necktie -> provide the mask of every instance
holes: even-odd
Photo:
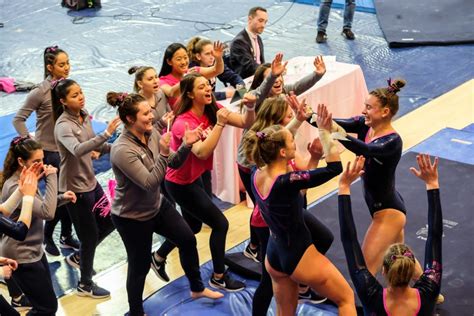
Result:
[[[259,44],[257,38],[258,37],[253,37],[255,49],[255,59],[257,64],[261,64],[260,55],[260,51]]]

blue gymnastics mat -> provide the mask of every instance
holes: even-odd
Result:
[[[202,299],[194,300],[190,298],[188,281],[184,276],[177,279],[168,284],[153,294],[144,301],[144,305],[145,313],[149,316],[167,315],[168,316],[178,316],[182,315],[191,316],[251,315],[252,298],[258,284],[256,280],[245,279],[238,275],[231,273],[232,276],[241,281],[245,282],[246,286],[244,290],[233,293],[224,293],[224,298],[218,300]],[[337,308],[331,305],[327,304],[314,305],[310,304],[299,304],[297,314],[305,316],[315,315],[320,316],[324,315],[331,316],[337,315]],[[201,274],[206,286],[212,272],[212,262],[210,261],[201,266]],[[246,246],[246,242],[244,242],[231,249],[228,253],[237,252],[242,252]],[[275,315],[275,303],[273,299],[268,315],[270,316]]]
[[[459,130],[448,128],[443,129],[429,138],[414,147],[410,149],[410,151],[426,153],[443,158],[457,161],[474,165],[474,127],[472,125],[468,129],[473,130],[473,133],[465,130]]]
[[[463,128],[462,131],[474,133],[474,123],[472,124],[471,124]]]

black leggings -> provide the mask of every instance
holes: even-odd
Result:
[[[254,205],[255,205],[255,198],[251,188],[251,173],[245,171],[240,168],[238,168],[240,178],[244,186],[246,191],[251,199]],[[250,243],[254,245],[258,245],[259,243],[259,237],[257,232],[256,231],[254,226],[253,226],[249,223],[250,227]],[[249,222],[252,222],[251,221],[252,215],[251,213]]]
[[[50,315],[55,315],[58,305],[52,282],[48,262],[44,253],[41,260],[33,263],[19,264],[17,269],[13,274],[14,279],[32,304],[33,308],[29,311],[27,315],[41,315],[45,316]]]
[[[264,259],[266,254],[268,240],[270,233],[268,227],[261,228],[255,226],[255,230],[258,236],[262,253],[262,261],[261,265],[262,275],[260,283],[255,292],[252,305],[252,315],[255,316],[266,315],[273,296],[272,283],[271,278],[265,267]],[[304,218],[306,226],[310,232],[313,243],[317,250],[324,255],[330,247],[334,239],[332,232],[327,227],[308,211],[304,211]]]
[[[214,272],[219,274],[225,272],[224,256],[225,254],[225,244],[228,227],[228,221],[219,208],[214,204],[209,196],[205,191],[202,179],[199,178],[191,184],[183,185],[177,184],[169,181],[165,181],[166,188],[176,202],[180,205],[183,217],[195,235],[202,229],[202,222],[211,227],[212,230],[209,243],[214,268]],[[157,251],[157,254],[164,259],[174,249],[175,244],[167,239]]]
[[[126,248],[128,261],[127,280],[127,289],[130,311],[130,315],[144,315],[142,300],[145,279],[150,268],[151,258],[152,236],[154,232],[172,240],[173,244],[178,245],[181,264],[190,284],[191,291],[196,292],[200,292],[204,290],[204,286],[200,274],[199,261],[195,236],[180,214],[176,210],[174,206],[164,197],[162,199],[160,210],[154,218],[144,221],[140,221],[112,215],[112,220],[120,235]]]
[[[93,264],[96,247],[114,230],[114,226],[109,215],[104,217],[100,215],[99,210],[93,211],[94,205],[104,196],[104,192],[98,182],[94,190],[86,193],[76,193],[77,199],[76,203],[68,203],[67,207],[71,219],[73,223],[78,237],[81,243],[80,252],[80,264],[81,276],[80,283],[88,285],[92,284]]]
[[[65,205],[57,207],[55,215],[53,219],[45,222],[44,229],[44,238],[52,239],[55,228],[58,222],[61,221],[61,235],[66,237],[71,235],[72,231],[72,223],[66,207]],[[57,174],[59,175],[59,170],[60,160],[59,153],[57,152],[44,151],[44,164],[48,164],[58,168]]]

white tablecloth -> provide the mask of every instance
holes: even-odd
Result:
[[[318,103],[324,103],[333,114],[333,118],[345,118],[360,114],[364,106],[364,101],[368,93],[364,77],[360,66],[332,61],[327,58],[326,63],[327,72],[319,82],[306,92],[299,96],[300,100],[305,98],[307,103],[315,109]],[[242,136],[242,130],[231,126],[226,126],[214,153],[212,177],[212,186],[214,194],[222,200],[235,204],[240,203],[240,180],[236,163],[238,145]],[[314,70],[313,62],[314,57],[296,57],[289,61],[285,78],[285,83],[292,83]],[[304,122],[298,131],[296,139],[297,149],[302,154],[306,153],[306,146],[313,138],[318,136],[317,129]],[[223,105],[229,104],[223,101]]]

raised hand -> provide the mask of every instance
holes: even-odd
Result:
[[[171,111],[164,114],[161,119],[162,123],[167,126],[167,132],[169,132],[172,124],[174,120],[175,116],[173,111]]]
[[[222,58],[224,53],[224,45],[223,43],[219,41],[215,41],[213,44],[213,53],[212,51],[213,56],[217,59],[220,58]]]
[[[185,130],[183,138],[183,143],[184,141],[185,145],[190,146],[198,141],[202,138],[204,132],[202,127],[203,123],[202,122],[199,126],[192,130],[189,129],[189,126],[187,122],[185,124]]]
[[[307,148],[307,149],[310,154],[312,158],[319,160],[323,155],[323,148],[319,138],[315,138],[311,143],[308,143]]]
[[[326,71],[326,67],[322,56],[316,56],[313,63],[315,67],[315,70],[316,74],[320,75],[320,76],[324,75]]]
[[[287,103],[288,103],[292,110],[293,110],[298,121],[303,122],[312,114],[312,110],[306,103],[306,99],[304,99],[300,102],[297,98],[293,91],[290,91],[289,95],[286,96]]]
[[[121,123],[120,117],[118,116],[117,116],[109,122],[107,127],[106,130],[109,135],[112,135]]]
[[[282,63],[283,58],[283,54],[278,52],[272,62],[271,67],[272,74],[277,77],[278,76],[282,75],[285,70],[288,63],[288,61]]]
[[[18,183],[20,192],[24,195],[33,196],[35,196],[37,190],[38,174],[37,176],[38,171],[36,171],[37,167],[43,165],[40,163],[35,163],[29,168],[28,169],[24,167],[21,173],[20,178]]]
[[[425,182],[427,189],[432,189],[439,188],[438,175],[438,162],[439,160],[437,156],[432,164],[431,159],[428,154],[420,154],[416,156],[417,162],[420,169],[418,171],[415,167],[411,167],[410,170],[413,174]]]
[[[224,108],[220,108],[217,112],[217,124],[221,124],[223,125],[227,124],[229,114],[231,113],[228,109]]]
[[[347,164],[346,168],[342,174],[339,181],[339,185],[340,189],[343,188],[349,188],[351,183],[364,173],[364,170],[363,170],[365,162],[365,158],[362,156],[357,156],[354,161],[352,166],[350,160]]]
[[[330,131],[331,131],[332,123],[332,114],[328,111],[326,106],[323,104],[318,104],[316,121],[318,128],[323,129]]]
[[[77,199],[77,198],[74,192],[70,191],[65,191],[63,195],[66,200],[72,203],[76,203]]]
[[[160,154],[164,156],[168,156],[170,152],[170,148],[171,134],[170,132],[165,132],[161,137],[159,142]]]

